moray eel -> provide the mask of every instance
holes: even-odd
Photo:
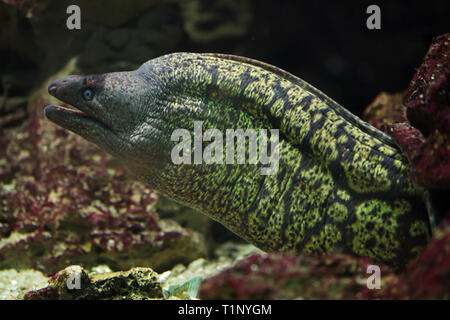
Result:
[[[174,53],[150,60],[134,71],[82,76],[69,76],[55,80],[48,88],[50,94],[79,110],[50,105],[45,108],[45,114],[51,121],[81,136],[121,160],[139,178],[155,189],[175,200],[196,209],[221,223],[235,233],[265,251],[298,254],[343,252],[368,257],[401,269],[424,248],[432,233],[422,192],[409,179],[409,163],[399,148],[390,137],[355,116],[320,91],[293,75],[268,64],[243,57],[218,54]],[[274,174],[260,175],[261,164],[228,164],[212,163],[174,164],[170,152],[178,143],[171,138],[174,130],[182,128],[194,132],[194,121],[202,121],[203,129],[216,128],[223,132],[227,129],[279,129],[278,169]]]

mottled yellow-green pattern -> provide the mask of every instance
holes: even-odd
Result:
[[[169,55],[150,61],[141,68],[143,72],[155,73],[164,84],[169,108],[181,106],[190,110],[183,120],[175,123],[179,127],[192,129],[193,120],[203,120],[212,128],[224,130],[228,128],[280,128],[280,169],[274,176],[261,176],[256,166],[247,165],[219,166],[176,166],[168,165],[163,175],[167,177],[178,177],[180,185],[175,188],[163,187],[169,195],[199,209],[264,250],[297,253],[329,253],[337,250],[370,257],[394,265],[403,265],[417,253],[414,248],[424,246],[430,235],[425,208],[419,193],[410,182],[408,162],[391,139],[354,116],[322,93],[301,80],[274,67],[243,58],[228,56],[185,53]]]
[[[103,127],[94,121],[83,127],[86,118],[71,114],[73,121],[61,116],[62,111],[52,109],[54,121],[80,134],[121,159],[143,180],[170,197],[197,209],[218,221],[245,239],[264,250],[291,253],[314,253],[347,252],[372,258],[400,268],[418,254],[430,238],[430,227],[421,194],[413,185],[409,177],[409,164],[391,138],[362,121],[318,90],[300,79],[275,67],[242,57],[212,54],[176,53],[148,61],[136,71],[101,75],[61,80],[56,85],[62,87],[54,93],[105,123]],[[193,132],[194,121],[203,121],[203,129],[216,128],[225,134],[225,129],[280,129],[279,170],[273,175],[260,175],[260,164],[173,164],[170,158],[171,149],[178,143],[170,140],[171,134],[175,129],[183,128]],[[93,102],[86,103],[72,98],[79,93],[85,82],[90,83],[96,94]],[[77,80],[79,85],[70,85]]]

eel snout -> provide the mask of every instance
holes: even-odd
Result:
[[[104,123],[97,118],[91,107],[89,102],[83,99],[83,91],[89,89],[86,85],[86,78],[83,76],[72,75],[54,80],[48,87],[49,94],[60,100],[65,104],[64,106],[56,105],[49,105],[45,107],[44,112],[47,118],[51,121],[65,128],[80,134],[79,129],[80,127],[92,125],[93,123],[104,126]]]

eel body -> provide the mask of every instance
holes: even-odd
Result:
[[[175,53],[150,60],[134,71],[82,76],[69,76],[55,80],[49,87],[49,93],[81,111],[55,106],[46,106],[45,113],[51,121],[80,135],[121,160],[141,179],[170,198],[199,210],[263,250],[295,254],[343,252],[369,257],[399,268],[404,266],[423,249],[430,237],[431,232],[422,193],[409,179],[409,163],[391,138],[358,118],[321,92],[302,80],[273,66],[247,58],[216,54]],[[174,164],[170,153],[177,144],[172,138],[173,131],[179,128],[194,132],[194,122],[201,122],[204,130],[213,128],[223,132],[229,129],[279,130],[278,169],[274,174],[261,175],[261,164],[235,164],[207,163]]]

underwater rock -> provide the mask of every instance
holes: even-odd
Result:
[[[43,287],[47,285],[49,279],[40,272],[35,270],[29,269],[20,270],[10,269],[6,269],[4,270],[0,270],[0,300],[11,300],[22,299],[25,294],[31,290],[36,290]]]
[[[410,287],[409,296],[415,299],[450,299],[450,218],[441,224],[435,235],[433,240],[428,246],[426,250],[409,266],[406,273],[408,282]]]
[[[251,17],[250,1],[237,0],[222,0],[213,2],[201,0],[195,0],[180,2],[182,16],[183,16],[185,30],[191,39],[198,42],[203,42],[219,40],[224,38],[245,36]]]
[[[193,278],[201,276],[203,278],[211,277],[217,274],[223,270],[232,266],[238,261],[255,253],[263,253],[261,250],[250,244],[241,244],[233,242],[228,242],[218,246],[214,251],[213,257],[208,259],[200,258],[191,262],[186,266],[179,264],[170,270],[160,274],[160,278],[163,289],[167,289],[171,286],[179,286]]]
[[[449,82],[450,70],[450,34],[445,34],[434,38],[421,66],[416,73],[402,99],[400,94],[391,95],[384,93],[380,94],[367,108],[364,113],[364,119],[376,127],[392,136],[401,147],[411,164],[411,177],[414,183],[428,190],[429,195],[434,211],[435,221],[431,224],[438,223],[446,217],[450,217],[450,207],[447,200],[450,187],[450,103],[449,94],[450,86]]]
[[[99,0],[95,1],[85,0],[79,0],[77,4],[86,12],[87,19],[98,21],[99,24],[111,27],[117,27],[135,18],[144,11],[159,3],[159,1],[137,0],[131,2],[114,0]],[[107,14],[105,14],[105,8],[108,8]]]
[[[119,28],[113,28],[105,26],[95,28],[87,38],[83,50],[80,54],[79,64],[85,73],[99,73],[121,71],[135,69],[148,59],[172,50],[176,47],[183,35],[183,27],[180,20],[174,19],[174,9],[173,5],[165,5],[149,9],[147,12],[141,13],[136,21],[131,21]]]
[[[404,98],[409,122],[423,134],[423,143],[412,144],[407,140],[403,139],[403,134],[393,129],[392,135],[397,139],[404,149],[412,164],[412,179],[418,184],[430,188],[441,188],[450,189],[450,82],[450,34],[445,34],[434,39],[424,61],[412,80]]]
[[[2,22],[2,26],[0,29],[0,48],[4,50],[9,50],[13,51],[21,57],[35,61],[40,57],[37,54],[37,45],[34,41],[34,35],[30,32],[23,32],[25,28],[22,17],[29,17],[33,16],[34,12],[38,11],[43,4],[34,0],[0,0],[0,21]]]
[[[114,29],[108,33],[107,37],[106,35],[106,40],[109,45],[113,48],[116,49],[120,49],[124,47],[128,42],[130,37],[130,30],[126,28],[120,28],[118,29]]]
[[[226,269],[214,276],[204,280],[201,285],[199,295],[200,299],[450,299],[450,218],[445,223],[441,224],[435,235],[425,251],[414,260],[402,274],[396,274],[387,266],[377,264],[380,268],[380,289],[369,289],[367,284],[371,275],[368,271],[368,265],[375,265],[370,259],[341,254],[321,255],[304,255],[297,257],[272,253],[266,254],[255,254],[239,261],[232,267]]]
[[[158,276],[158,274],[149,268],[133,268],[128,271],[99,274],[90,274],[80,266],[74,265],[66,268],[57,273],[50,279],[47,287],[34,291],[28,292],[23,299],[30,300],[52,300],[56,299],[61,300],[82,300],[86,299],[131,300],[156,299],[162,299],[163,295]]]
[[[450,218],[447,218],[438,228],[432,240],[423,253],[409,265],[403,274],[396,276],[395,281],[387,282],[381,290],[366,290],[365,293],[366,298],[375,299],[442,299],[446,300],[450,299]]]
[[[362,119],[366,121],[375,127],[385,132],[389,131],[387,125],[395,123],[402,123],[407,121],[406,114],[406,108],[403,103],[403,93],[391,94],[383,92],[378,95],[370,105],[366,107],[363,114]]]
[[[157,198],[156,192],[137,181],[114,161],[110,156],[79,137],[55,126],[43,118],[42,106],[46,104],[42,94],[36,94],[29,104],[29,121],[17,128],[0,128],[0,209],[2,213],[0,220],[0,268],[34,268],[50,274],[70,264],[96,265],[100,262],[107,264],[114,270],[125,270],[135,266],[149,266],[156,270],[165,270],[178,263],[186,263],[206,255],[206,245],[203,236],[192,230],[184,228],[172,220],[160,219],[154,208]]]
[[[215,250],[214,257],[210,259],[200,258],[191,262],[187,265],[179,264],[159,275],[148,268],[133,268],[128,271],[114,272],[106,265],[99,265],[87,270],[75,264],[59,271],[48,280],[41,275],[39,285],[28,286],[31,288],[25,291],[24,299],[142,299],[153,298],[138,290],[145,291],[145,285],[154,285],[150,290],[156,291],[156,298],[160,298],[160,289],[165,295],[165,299],[196,299],[200,282],[202,278],[216,275],[222,270],[233,265],[236,261],[255,253],[262,253],[259,249],[249,244],[235,244],[230,242],[220,246]],[[123,295],[109,288],[120,287],[123,292],[130,292],[130,295]],[[2,284],[0,280],[0,297],[2,293]],[[101,286],[107,288],[100,291]],[[82,289],[75,292],[76,287]],[[103,281],[100,286],[99,280]],[[25,290],[22,290],[22,297]]]
[[[424,187],[434,189],[450,189],[450,85],[449,81],[450,73],[450,33],[434,38],[421,66],[411,81],[410,85],[405,94],[404,99],[409,124],[391,125],[390,134],[397,140],[412,164],[411,175],[414,182]]]
[[[6,95],[2,97],[0,95],[0,127],[5,127],[12,126],[26,119],[27,115],[26,110],[27,98],[23,97],[8,97]]]
[[[345,299],[357,297],[366,282],[362,277],[367,277],[365,266],[369,264],[370,259],[354,258],[348,255],[304,256],[298,257],[271,253],[269,254],[256,254],[240,261],[233,267],[228,269],[213,277],[203,280],[200,289],[200,299]],[[382,274],[392,273],[388,268],[383,267]]]

